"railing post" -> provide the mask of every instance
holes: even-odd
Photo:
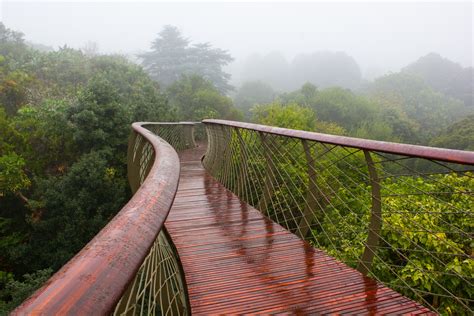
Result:
[[[268,145],[267,136],[263,133],[259,131],[260,139],[261,139],[263,152],[267,163],[266,166],[265,177],[265,181],[263,190],[262,195],[258,202],[257,209],[261,211],[264,215],[268,215],[268,205],[270,202],[274,192],[273,186],[275,182],[275,175],[276,167],[274,163],[273,158],[270,153],[268,149]]]
[[[368,229],[368,235],[365,249],[357,268],[363,275],[367,275],[371,268],[380,237],[382,224],[382,216],[381,193],[380,183],[376,169],[370,153],[368,150],[364,150],[365,159],[367,164],[371,186],[372,205],[370,222]]]
[[[214,150],[215,142],[214,144],[215,139],[213,129],[213,125],[211,124],[206,124],[205,127],[208,140],[208,144],[203,163],[211,174],[214,176],[216,176],[214,168],[214,158],[215,160]]]
[[[239,141],[239,145],[241,157],[241,159],[240,163],[241,167],[239,171],[239,180],[238,193],[237,195],[242,198],[243,197],[243,193],[245,189],[245,182],[247,179],[248,166],[247,164],[248,158],[246,152],[245,143],[240,132],[240,128],[236,128],[233,130],[235,130],[237,137]],[[247,197],[246,202],[250,202]]]
[[[316,180],[316,173],[314,159],[308,144],[307,140],[303,139],[301,140],[305,154],[307,162],[308,186],[308,190],[306,198],[306,204],[298,228],[297,232],[303,240],[310,230],[313,219],[314,221],[316,208],[318,204],[318,198],[320,195],[318,192],[318,186]]]
[[[225,126],[221,126],[224,137],[225,142],[227,145],[224,150],[223,155],[224,164],[223,165],[224,183],[226,183],[227,187],[231,188],[234,175],[233,174],[233,167],[234,151],[232,145],[233,133],[233,129]]]
[[[214,147],[213,147],[215,151],[213,152],[214,160],[213,166],[214,172],[215,177],[219,179],[222,181],[224,174],[223,174],[224,156],[226,148],[225,144],[226,138],[225,140],[226,135],[224,126],[220,125],[221,132],[219,133],[216,129],[214,136]]]
[[[132,131],[129,138],[127,160],[127,172],[129,183],[132,193],[136,192],[140,186],[140,182],[139,171],[140,167],[139,163],[142,152],[143,145],[144,143],[141,136],[137,132]]]
[[[183,138],[185,149],[192,148],[196,147],[196,145],[194,137],[194,128],[195,128],[194,124],[189,123],[182,126],[183,130]]]

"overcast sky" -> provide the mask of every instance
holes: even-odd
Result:
[[[471,2],[404,2],[392,3],[356,2],[309,2],[297,3],[289,2],[199,3],[169,2],[101,1],[79,2],[8,1],[2,0],[1,19],[7,27],[24,32],[26,40],[55,47],[66,44],[76,48],[82,47],[89,41],[97,42],[100,52],[132,54],[146,50],[163,25],[170,24],[178,26],[185,36],[196,42],[211,42],[214,46],[228,50],[236,59],[237,64],[244,58],[254,52],[263,54],[280,50],[289,60],[299,53],[305,53],[319,50],[344,51],[355,58],[365,73],[373,70],[394,71],[423,55],[434,51],[465,66],[471,66],[473,58],[473,25],[472,21],[473,7]]]

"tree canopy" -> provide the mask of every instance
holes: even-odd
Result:
[[[454,149],[467,150],[474,151],[474,115],[471,115],[449,126],[446,130],[441,133],[431,141],[430,145],[434,146]]]
[[[401,71],[411,74],[416,75],[423,79],[433,90],[438,91],[447,95],[464,101],[466,106],[474,106],[473,99],[474,90],[473,75],[473,68],[471,67],[464,68],[460,65],[445,58],[436,53],[430,53],[420,58],[415,62],[408,65]]]
[[[24,44],[22,34],[8,29],[0,22],[0,314],[5,314],[45,281],[52,272],[60,267],[76,253],[109,221],[128,199],[130,193],[126,183],[125,157],[130,125],[133,121],[144,120],[168,121],[176,119],[175,112],[168,103],[166,96],[140,66],[133,64],[120,56],[85,55],[82,51],[64,47],[54,51],[40,52]]]
[[[169,86],[184,75],[198,75],[211,82],[220,92],[225,93],[232,89],[228,82],[231,76],[224,72],[222,68],[233,60],[233,59],[227,51],[217,48],[213,48],[210,43],[201,43],[191,44],[189,40],[183,37],[180,31],[175,26],[166,25],[152,44],[151,51],[138,55],[142,60],[142,64],[145,69],[150,75],[154,79],[165,87]]]
[[[242,77],[243,81],[262,81],[269,85],[278,92],[288,92],[297,89],[302,85],[307,82],[322,88],[337,86],[350,89],[357,89],[361,84],[362,78],[360,68],[354,58],[343,52],[318,51],[307,54],[299,54],[290,61],[285,58],[280,52],[273,52],[263,56],[256,54],[249,56],[244,63]]]
[[[275,92],[271,86],[261,81],[244,82],[238,90],[234,98],[234,102],[236,107],[242,111],[248,116],[250,109],[257,104],[261,104],[270,103],[276,96]]]
[[[178,116],[183,120],[192,121],[197,121],[208,118],[237,119],[241,117],[240,113],[235,109],[230,98],[221,94],[212,84],[211,82],[197,75],[184,76],[179,80],[175,82],[166,90],[169,97],[170,104],[176,108],[178,112]]]

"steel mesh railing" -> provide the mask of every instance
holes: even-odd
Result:
[[[63,267],[41,288],[11,313],[15,315],[37,314],[54,315],[72,314],[85,315],[105,314],[128,315],[182,315],[189,314],[188,302],[183,276],[176,251],[163,225],[173,202],[177,189],[180,169],[178,156],[173,147],[178,151],[195,146],[193,135],[193,123],[133,123],[129,142],[128,155],[128,177],[134,196],[110,222],[72,259]]]
[[[285,228],[367,275],[443,314],[472,314],[474,301],[473,280],[474,276],[473,243],[474,223],[474,153],[364,140],[276,128],[259,125],[216,120],[204,120],[210,144],[202,164],[213,176],[242,199]]]
[[[115,308],[114,315],[189,315],[186,293],[184,286],[184,279],[182,275],[179,263],[174,247],[170,244],[170,240],[163,229],[159,234],[150,251],[140,268],[133,281]]]

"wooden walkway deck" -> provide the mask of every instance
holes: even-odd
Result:
[[[370,279],[316,249],[263,216],[255,209],[242,202],[203,169],[200,159],[206,149],[201,146],[195,149],[183,151],[180,155],[181,163],[181,178],[175,201],[165,225],[177,248],[184,271],[192,313],[205,315],[216,314],[276,314],[280,313],[305,314],[349,313],[354,314],[429,314],[429,310]]]

